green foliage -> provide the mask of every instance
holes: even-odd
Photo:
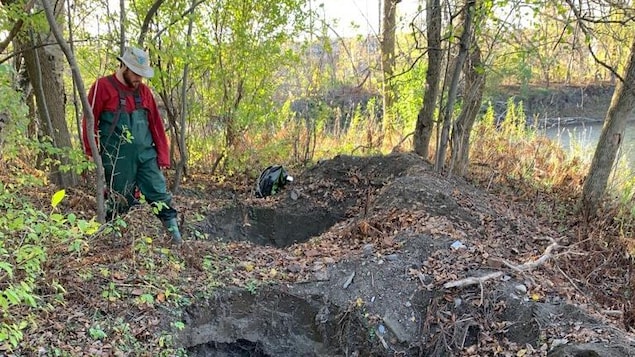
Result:
[[[114,283],[110,282],[107,288],[104,289],[101,293],[102,297],[110,302],[114,302],[121,298],[121,294]]]
[[[538,134],[534,129],[527,126],[522,103],[516,104],[512,99],[508,103],[505,119],[496,128],[493,110],[490,106],[480,122],[476,124],[471,138],[472,142],[470,155],[473,161],[486,163],[502,176],[507,179],[520,180],[529,184],[548,188],[569,181],[581,171],[578,157],[567,157],[560,145]],[[511,156],[515,160],[508,160]]]
[[[395,107],[397,111],[397,126],[400,131],[405,134],[412,132],[415,128],[418,113],[423,103],[423,99],[422,88],[425,88],[425,73],[428,67],[422,63],[424,61],[419,61],[412,69],[406,72],[395,81],[395,90],[397,90]]]
[[[525,138],[528,134],[526,123],[526,116],[523,108],[522,101],[516,104],[514,98],[510,97],[507,103],[507,109],[505,117],[501,124],[500,128],[503,134],[507,136],[510,140],[516,140]]]
[[[91,337],[92,338],[96,340],[106,339],[107,335],[99,326],[94,326],[89,328],[89,333]]]
[[[17,157],[22,151],[22,146],[28,142],[26,136],[28,124],[28,108],[21,95],[15,88],[13,84],[16,76],[15,70],[10,65],[4,64],[0,64],[0,122],[0,149],[0,159],[9,159]]]
[[[256,295],[258,287],[260,286],[260,284],[257,280],[253,279],[251,279],[245,284],[245,288],[250,294],[255,295]]]
[[[7,348],[15,348],[22,338],[22,330],[26,328],[41,306],[41,299],[35,291],[36,286],[51,286],[55,291],[62,292],[57,298],[63,297],[63,288],[56,281],[48,282],[44,281],[43,266],[47,259],[47,247],[54,243],[68,246],[68,250],[76,254],[83,253],[83,237],[88,233],[94,232],[99,226],[96,222],[80,220],[73,214],[66,215],[56,212],[65,195],[65,191],[58,191],[51,198],[51,212],[47,214],[35,208],[22,194],[32,186],[32,180],[25,179],[7,183],[0,183],[0,262],[0,308],[2,319],[0,326],[0,344],[8,344]]]

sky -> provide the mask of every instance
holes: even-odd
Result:
[[[383,7],[381,0],[312,0],[315,8],[321,3],[324,5],[324,16],[331,25],[335,27],[339,35],[345,37],[360,34],[377,34],[379,30],[380,13]],[[397,6],[397,19],[402,18],[401,24],[406,25],[413,18],[417,11],[419,5],[424,0],[402,0]],[[355,23],[358,27],[351,26],[351,23]]]

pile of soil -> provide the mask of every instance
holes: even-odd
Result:
[[[193,304],[184,311],[185,328],[179,335],[179,343],[193,356],[423,356],[476,355],[635,356],[635,337],[621,319],[623,312],[597,302],[567,274],[560,260],[571,254],[583,254],[574,243],[577,233],[573,227],[559,228],[529,214],[527,206],[502,199],[457,177],[448,178],[435,173],[427,162],[415,155],[403,153],[365,158],[340,155],[294,175],[296,181],[274,197],[255,199],[251,191],[233,192],[230,199],[210,203],[207,219],[190,227],[192,232],[205,233],[208,240],[245,241],[251,252],[248,260],[255,261],[260,254],[270,256],[266,268],[278,271],[279,280],[253,290],[229,286],[216,291],[211,298]]]

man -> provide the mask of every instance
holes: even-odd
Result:
[[[122,56],[117,57],[120,62],[118,70],[112,75],[100,78],[90,88],[88,100],[91,104],[95,120],[94,134],[99,148],[105,171],[106,184],[110,189],[107,208],[109,219],[116,214],[125,212],[136,202],[135,191],[137,187],[153,207],[154,212],[172,236],[172,243],[178,244],[183,243],[176,219],[177,212],[171,205],[171,195],[167,190],[165,178],[161,170],[170,167],[169,144],[159,112],[151,90],[142,82],[142,78],[151,78],[155,72],[149,64],[149,58],[146,52],[137,48],[127,48]],[[90,156],[92,155],[88,142],[88,132],[85,117],[83,123],[83,141],[85,152]]]

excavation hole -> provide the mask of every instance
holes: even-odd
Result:
[[[243,339],[238,339],[237,341],[230,343],[220,343],[212,342],[199,345],[189,349],[188,353],[192,356],[212,356],[235,357],[271,357],[264,352],[261,343],[253,342]]]
[[[223,209],[216,213],[209,216],[203,231],[209,234],[211,238],[220,239],[224,241],[248,241],[256,244],[280,247],[286,247],[296,243],[307,241],[311,238],[319,235],[326,231],[343,218],[343,212],[331,211],[322,207],[276,207],[242,206],[234,206]]]

